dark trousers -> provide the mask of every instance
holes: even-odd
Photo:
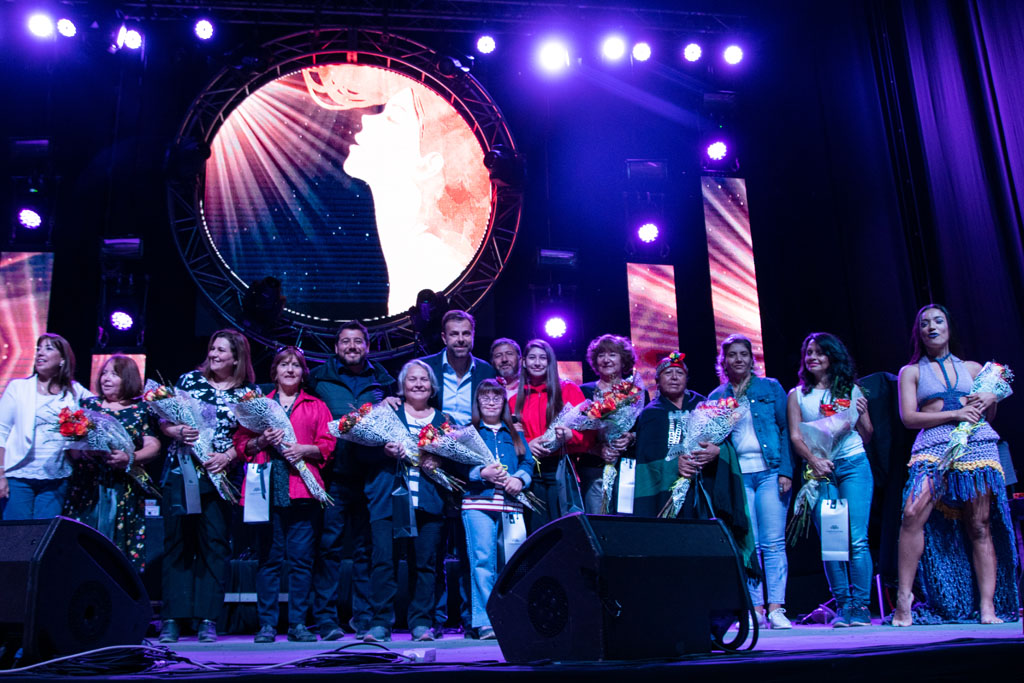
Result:
[[[454,552],[458,565],[457,577],[460,600],[460,610],[461,624],[468,629],[472,623],[470,571],[466,543],[466,536],[462,516],[452,517],[447,513],[444,519],[441,546],[436,560],[434,626],[440,630],[448,622],[449,592],[452,577],[447,575],[447,560],[451,552]]]
[[[313,570],[313,618],[317,625],[335,624],[339,622],[337,599],[344,541],[346,530],[354,541],[352,564],[352,599],[351,609],[354,623],[365,627],[370,622],[370,581],[369,556],[371,541],[366,500],[361,491],[355,492],[335,481],[330,481],[327,488],[329,495],[336,501],[336,505],[325,508],[317,531],[316,554]]]
[[[441,549],[443,518],[416,510],[417,536],[411,539],[402,539],[401,544],[407,547],[407,564],[412,586],[407,622],[410,629],[419,626],[432,626],[435,601],[436,558]],[[371,562],[372,612],[370,625],[392,628],[395,622],[394,602],[397,591],[397,557],[395,553],[396,542],[393,536],[393,524],[391,518],[371,522],[372,544]]]
[[[204,492],[201,496],[201,513],[192,515],[170,514],[170,510],[181,507],[184,491],[181,477],[170,476],[163,489],[164,553],[162,576],[163,607],[162,618],[185,619],[194,618],[216,620],[222,610],[229,573],[230,548],[229,535],[231,508],[216,492]]]
[[[288,563],[288,621],[290,626],[305,624],[310,598],[312,579],[315,519],[319,512],[319,506],[314,503],[293,501],[289,507],[271,507],[270,523],[257,525],[258,569],[256,579],[259,620],[261,626],[276,626],[279,616],[280,573],[286,559]]]
[[[534,474],[530,490],[544,502],[546,508],[544,512],[537,512],[527,509],[524,514],[528,535],[532,533],[549,522],[571,513],[583,511],[583,502],[573,465],[568,456],[560,455],[541,459],[539,471]]]

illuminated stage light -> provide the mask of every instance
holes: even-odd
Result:
[[[495,50],[496,46],[495,40],[492,36],[484,35],[477,40],[476,46],[478,51],[482,54],[490,54]]]
[[[42,218],[38,212],[32,209],[24,208],[19,211],[18,218],[20,224],[26,228],[35,230],[42,225]]]
[[[66,18],[61,18],[56,25],[57,30],[62,36],[70,38],[77,34],[77,28],[73,21]]]
[[[702,47],[696,43],[691,43],[686,45],[683,52],[684,59],[690,62],[696,62],[702,57]]]
[[[142,45],[142,36],[140,32],[134,29],[127,29],[125,32],[123,42],[124,46],[132,50],[138,50]]]
[[[605,58],[609,60],[616,61],[620,60],[626,53],[626,44],[623,38],[619,36],[610,36],[603,41],[602,48],[602,53]]]
[[[120,310],[116,310],[110,314],[110,321],[113,327],[121,331],[126,331],[132,328],[134,321],[131,315],[126,312]]]
[[[637,42],[632,49],[632,55],[634,60],[644,62],[651,58],[652,52],[651,46],[646,42]]]
[[[565,335],[567,331],[567,326],[566,321],[561,317],[555,316],[550,318],[545,322],[544,327],[545,332],[549,337],[557,339]]]
[[[194,29],[195,35],[200,39],[205,41],[213,37],[214,31],[213,23],[206,19],[201,19],[196,22]]]
[[[728,64],[735,65],[739,63],[743,58],[743,51],[739,46],[731,45],[724,50],[723,57]]]
[[[545,43],[541,46],[538,56],[541,67],[545,70],[553,73],[569,67],[570,61],[568,48],[563,42],[551,40]]]
[[[657,238],[659,234],[659,228],[653,223],[649,222],[642,225],[637,232],[638,238],[643,242],[648,244],[654,242]]]
[[[42,13],[37,13],[30,16],[27,23],[28,30],[35,36],[39,38],[48,38],[53,36],[55,28],[52,18]]]
[[[713,160],[718,161],[722,160],[726,155],[728,151],[726,143],[721,141],[716,141],[708,146],[706,152],[708,157]]]

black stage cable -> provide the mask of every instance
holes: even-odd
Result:
[[[166,647],[156,647],[148,645],[124,645],[106,647],[65,656],[12,669],[0,670],[0,677],[7,674],[24,673],[28,672],[49,675],[113,675],[137,673],[172,663],[184,663],[211,671],[215,668],[198,663],[176,654]]]

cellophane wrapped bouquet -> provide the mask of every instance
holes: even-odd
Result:
[[[129,463],[125,471],[128,476],[137,483],[144,492],[160,499],[160,493],[143,467],[135,463],[134,442],[118,419],[105,413],[85,408],[73,410],[65,406],[58,415],[58,432],[68,440],[65,447],[71,450],[102,452],[110,453],[116,450],[121,450],[129,455]]]
[[[600,421],[597,426],[606,442],[611,443],[625,434],[632,428],[643,408],[643,388],[629,378],[618,383],[605,393],[601,399],[589,402],[584,411],[585,417]],[[602,479],[602,501],[601,511],[604,515],[610,511],[615,479],[617,475],[616,465],[607,463],[603,466]]]
[[[1014,377],[1010,367],[991,361],[985,364],[979,374],[975,377],[972,385],[971,394],[975,394],[984,392],[993,393],[999,402],[1013,394],[1010,385]],[[984,418],[973,424],[963,420],[955,427],[950,436],[950,441],[935,470],[936,476],[941,477],[966,451],[968,439],[986,422]]]

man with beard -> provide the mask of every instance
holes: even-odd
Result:
[[[499,381],[503,381],[507,398],[514,396],[518,389],[521,358],[521,349],[517,342],[508,338],[498,338],[491,344],[491,362],[497,374]]]
[[[363,463],[374,456],[371,451],[384,449],[363,446],[339,439],[330,464],[322,473],[327,491],[335,501],[335,505],[325,508],[322,529],[318,542],[313,581],[314,597],[312,609],[323,640],[336,640],[344,634],[338,623],[338,612],[335,600],[338,590],[343,539],[346,526],[354,538],[352,581],[352,619],[350,623],[360,638],[369,626],[369,554],[370,541],[367,503],[363,489]],[[396,393],[396,381],[384,368],[368,361],[368,330],[358,321],[353,320],[342,324],[338,332],[335,348],[336,355],[310,373],[310,390],[326,403],[335,420],[367,403],[375,404]]]

